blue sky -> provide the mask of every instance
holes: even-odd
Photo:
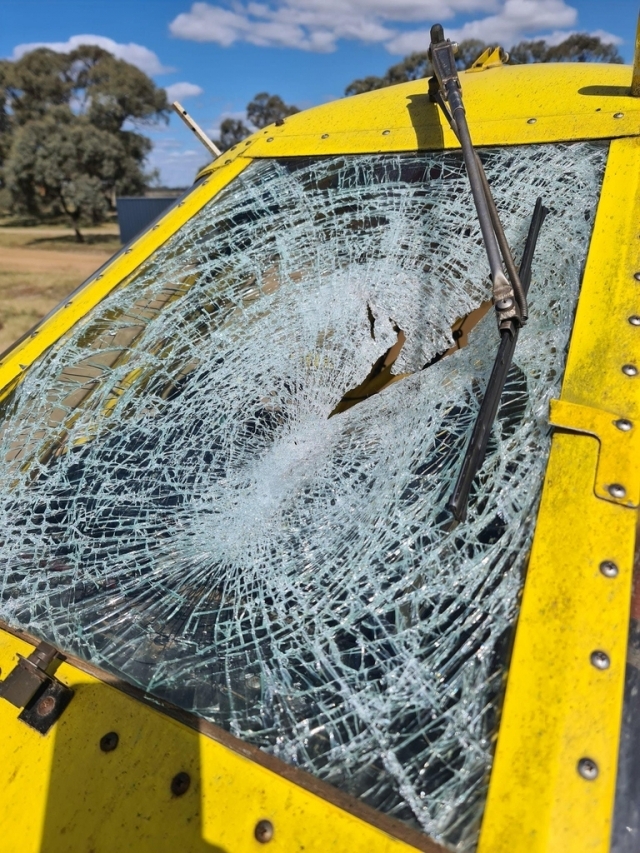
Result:
[[[632,60],[638,5],[637,0],[213,0],[195,3],[178,0],[0,0],[0,57],[15,58],[30,45],[46,44],[61,51],[84,41],[99,44],[147,71],[161,87],[182,101],[200,124],[213,136],[223,116],[241,116],[248,101],[260,90],[278,94],[287,102],[304,108],[343,96],[345,86],[357,77],[380,73],[412,50],[427,49],[429,25],[439,21],[453,38],[476,37],[508,47],[519,40],[541,37],[558,42],[574,31],[589,31],[617,44],[627,63]],[[162,182],[170,186],[187,186],[207,157],[175,115],[168,126],[149,132],[155,145],[150,164],[160,170]]]

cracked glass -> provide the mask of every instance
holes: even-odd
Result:
[[[511,638],[549,449],[548,401],[559,389],[608,146],[583,143],[487,149],[481,153],[514,254],[519,260],[537,196],[552,210],[543,226],[533,264],[529,322],[521,334],[484,464],[471,491],[468,520],[454,529],[445,509],[499,343],[486,262],[463,164],[458,151],[255,161],[34,364],[4,404],[0,443],[1,617],[206,719],[461,851],[474,849],[486,791]]]

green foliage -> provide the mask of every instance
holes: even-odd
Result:
[[[150,176],[144,173],[144,161],[151,149],[151,141],[131,128],[123,129],[126,122],[134,126],[155,123],[168,117],[166,93],[137,68],[95,46],[81,46],[68,54],[57,53],[45,48],[34,50],[15,62],[4,62],[0,67],[0,84],[4,93],[4,108],[0,113],[0,163],[4,182],[11,193],[14,209],[41,217],[62,212],[70,218],[78,239],[82,240],[80,225],[84,222],[99,223],[113,207],[116,193],[142,194]]]
[[[296,106],[286,104],[279,96],[263,92],[256,95],[246,107],[247,117],[253,128],[261,129],[273,123],[282,121],[287,117],[300,111]],[[251,134],[252,130],[240,119],[227,118],[221,123],[219,139],[213,140],[221,151],[225,151],[237,144]]]
[[[623,59],[615,45],[603,43],[599,37],[589,35],[585,33],[577,33],[570,36],[558,45],[550,46],[541,40],[525,42],[521,42],[512,48],[510,55],[510,61],[514,63],[549,62],[583,62],[622,63]]]
[[[603,43],[599,37],[586,34],[574,34],[559,44],[552,47],[542,40],[521,42],[511,49],[509,63],[552,62],[594,62],[619,63],[624,62],[615,45]],[[344,91],[347,96],[359,94],[397,84],[431,76],[433,72],[427,51],[411,53],[400,62],[390,67],[382,77],[370,76],[353,81]],[[476,39],[468,39],[459,43],[456,61],[459,71],[469,68],[487,47],[485,43]]]

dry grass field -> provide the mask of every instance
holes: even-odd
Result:
[[[84,230],[86,243],[77,243],[72,230],[62,227],[0,227],[0,352],[4,350],[48,312],[120,248],[117,226],[110,224]]]

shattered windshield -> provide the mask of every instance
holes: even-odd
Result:
[[[446,506],[499,343],[495,317],[483,309],[491,294],[486,261],[464,168],[458,151],[254,162],[30,368],[5,405],[0,447],[0,617],[213,722],[460,850],[474,849],[484,802],[510,641],[549,448],[548,400],[558,392],[607,151],[606,144],[574,143],[480,151],[516,260],[520,259],[536,197],[550,208],[534,258],[529,321],[519,340],[484,465],[471,492],[468,521],[452,530]]]

